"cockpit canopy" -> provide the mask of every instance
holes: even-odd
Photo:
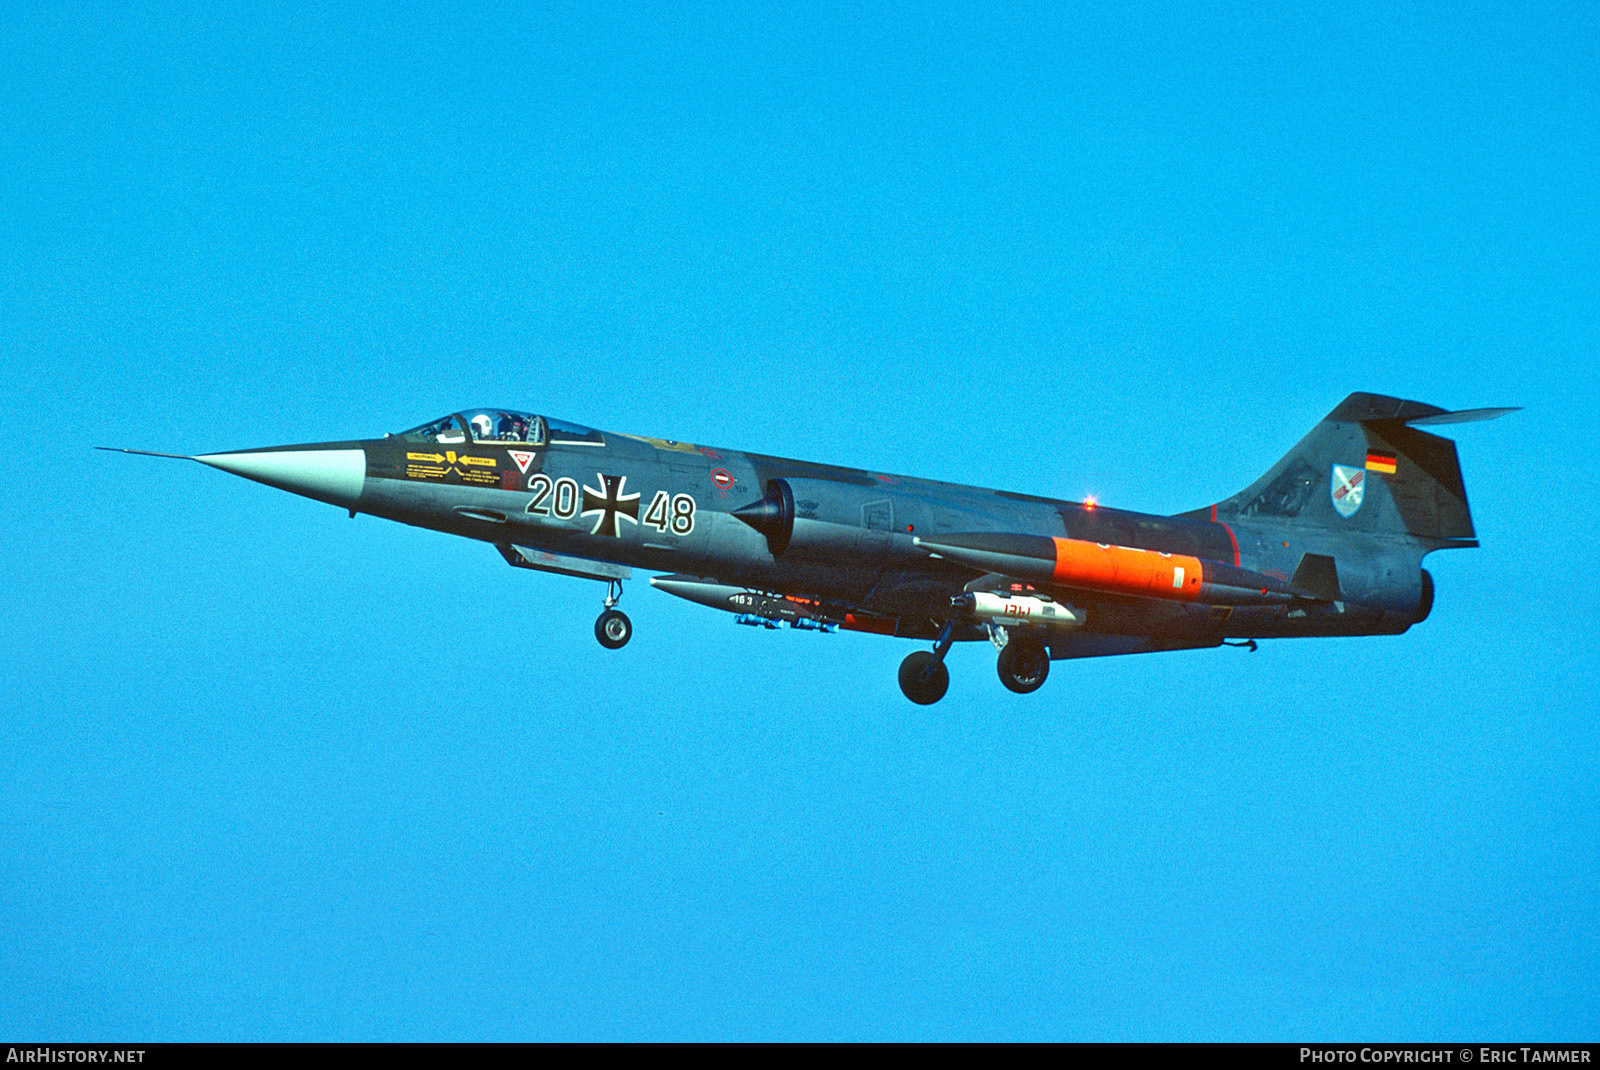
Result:
[[[602,445],[603,439],[599,432],[589,428],[522,412],[492,408],[478,408],[450,414],[402,433],[399,437],[409,441],[431,443],[461,443],[469,441],[491,443],[520,443],[537,446],[555,443]]]

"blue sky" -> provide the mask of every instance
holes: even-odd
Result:
[[[206,5],[21,5],[0,26],[0,397],[15,423],[0,629],[0,1034],[37,1040],[590,1038],[1593,1039],[1600,1030],[1600,738],[1588,555],[1597,495],[1600,296],[1600,19],[1588,5],[522,5]],[[1483,548],[1433,556],[1437,609],[1408,635],[1060,664],[1033,697],[1002,690],[987,646],[956,649],[946,701],[914,708],[894,685],[905,641],[758,630],[632,584],[633,643],[615,654],[593,642],[598,585],[510,570],[489,547],[360,517],[192,465],[90,451],[97,444],[192,452],[381,435],[468,405],[499,404],[614,429],[1170,513],[1207,504],[1248,484],[1352,389],[1458,407],[1524,405],[1513,418],[1456,429]]]

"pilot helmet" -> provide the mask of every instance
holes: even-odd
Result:
[[[493,425],[489,416],[485,414],[480,414],[470,419],[475,438],[484,439],[493,437]]]

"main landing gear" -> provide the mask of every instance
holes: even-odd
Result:
[[[901,664],[898,676],[900,687],[907,698],[920,705],[930,705],[937,702],[946,694],[949,684],[949,673],[944,661],[953,639],[954,622],[947,622],[940,631],[934,651],[916,651],[906,657]],[[1001,650],[997,662],[997,673],[1006,688],[1018,694],[1031,693],[1043,685],[1049,673],[1050,661],[1048,649],[1038,637],[1013,635]]]
[[[600,644],[609,649],[618,649],[625,645],[631,637],[633,629],[630,620],[626,614],[614,608],[622,593],[621,581],[611,580],[608,584],[607,595],[604,601],[605,608],[598,618],[595,625],[595,635]]]
[[[949,685],[949,671],[943,662],[953,640],[954,622],[948,621],[942,626],[934,652],[918,651],[907,656],[901,664],[898,675],[900,687],[908,699],[920,705],[930,705],[940,700],[945,694]]]
[[[1025,638],[1012,638],[1000,651],[997,662],[997,672],[1004,686],[1015,693],[1026,694],[1037,690],[1047,679],[1050,664],[1048,651],[1038,640]]]

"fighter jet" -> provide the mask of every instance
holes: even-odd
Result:
[[[1499,417],[1515,409],[1446,410],[1418,402],[1354,392],[1253,484],[1237,494],[1194,511],[1166,516],[611,432],[508,408],[470,408],[382,438],[205,454],[186,459],[346,509],[490,543],[513,566],[605,582],[607,589],[594,632],[602,646],[621,649],[633,634],[630,619],[615,606],[634,567],[654,573],[652,586],[758,626],[869,632],[932,644],[902,660],[898,684],[912,703],[934,704],[949,688],[946,654],[954,642],[988,640],[996,647],[999,680],[1012,692],[1031,693],[1044,683],[1054,660],[1258,643],[1267,638],[1399,634],[1430,615],[1435,587],[1421,560],[1434,550],[1478,546],[1454,443],[1420,428]]]

